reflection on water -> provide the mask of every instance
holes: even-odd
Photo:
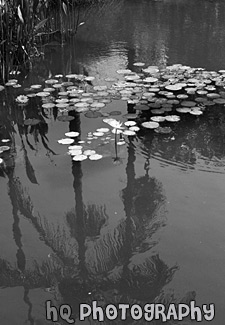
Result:
[[[173,134],[164,135],[142,130],[133,138],[129,138],[124,149],[119,148],[115,158],[115,147],[108,145],[106,158],[95,164],[88,162],[74,162],[65,154],[65,150],[57,144],[57,140],[67,131],[78,131],[82,136],[97,127],[103,127],[99,119],[86,119],[78,113],[70,112],[74,120],[64,123],[57,121],[58,110],[44,110],[38,98],[31,98],[27,106],[17,107],[13,98],[21,91],[16,89],[14,94],[9,90],[0,94],[0,139],[10,139],[10,151],[1,154],[5,164],[0,167],[1,186],[1,234],[0,285],[5,298],[3,307],[6,311],[13,294],[17,298],[3,317],[4,324],[38,324],[37,319],[44,318],[44,301],[51,298],[56,305],[69,302],[73,308],[73,317],[78,318],[78,303],[96,300],[103,306],[109,303],[139,303],[162,302],[166,304],[189,301],[195,299],[201,304],[215,302],[217,309],[216,324],[220,324],[224,311],[221,303],[224,299],[223,277],[224,259],[224,162],[224,109],[215,105],[198,118],[185,114],[179,123],[172,124]],[[114,10],[105,8],[96,16],[90,16],[75,38],[62,48],[52,45],[46,48],[46,59],[35,67],[32,73],[20,80],[24,89],[34,83],[40,83],[58,73],[79,73],[96,76],[95,84],[104,85],[106,77],[118,77],[116,70],[123,68],[133,68],[134,61],[142,61],[147,64],[163,66],[167,64],[180,63],[216,70],[223,69],[225,44],[224,37],[224,2],[182,0],[146,1],[120,1]],[[116,100],[110,103],[112,111],[121,108],[125,114],[127,107],[120,101]],[[37,125],[23,125],[26,119],[39,119]],[[17,317],[11,312],[18,309]],[[127,323],[132,324],[132,320],[128,319]]]

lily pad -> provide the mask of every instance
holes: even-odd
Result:
[[[129,129],[130,130],[127,130],[123,131],[123,134],[128,136],[132,136],[136,135],[136,132]]]
[[[159,123],[158,122],[154,122],[148,121],[150,122],[143,122],[141,125],[146,128],[153,129],[158,128],[159,127]]]
[[[121,115],[122,114],[121,111],[112,111],[108,113],[110,114],[108,115],[112,116]]]
[[[79,136],[79,132],[70,131],[72,132],[67,132],[66,131],[65,136],[70,137],[75,137]]]
[[[46,108],[51,108],[55,107],[55,104],[53,103],[46,103],[41,105],[43,106],[41,107]]]
[[[148,110],[151,108],[149,106],[145,105],[137,105],[133,108],[136,110],[145,111],[143,110]]]
[[[93,136],[98,136],[96,137],[104,136],[104,132],[100,132],[96,131],[97,132],[93,132]]]
[[[74,118],[73,116],[67,115],[60,115],[62,116],[58,116],[57,119],[58,120],[64,122],[72,121]]]
[[[129,69],[121,69],[116,71],[118,72],[116,73],[121,74],[129,74],[133,72]]]
[[[89,154],[89,159],[92,160],[98,160],[102,159],[103,156],[99,154],[91,154],[90,156]]]
[[[176,108],[176,111],[180,113],[189,113],[191,110],[191,108],[186,107],[182,107],[180,108]]]
[[[87,155],[81,154],[79,155],[75,155],[73,158],[74,161],[82,161],[87,159],[88,158]]]
[[[152,121],[157,122],[161,122],[165,121],[165,116],[154,116],[150,118]]]
[[[82,145],[71,145],[73,146],[69,146],[68,149],[71,150],[81,150],[82,149]]]
[[[201,115],[204,113],[200,110],[191,110],[189,113],[193,115]]]
[[[62,139],[58,140],[58,143],[61,144],[71,144],[75,141],[74,140],[69,138],[64,138],[66,139]]]
[[[97,118],[102,116],[102,114],[100,112],[96,111],[89,111],[84,114],[86,116],[84,117],[91,118]]]
[[[177,115],[169,115],[165,117],[166,121],[172,122],[176,122],[180,121],[180,117]]]
[[[38,119],[34,118],[32,119],[27,119],[24,121],[24,125],[28,125],[26,126],[31,125],[36,125],[40,123],[41,121]]]
[[[154,130],[156,133],[163,134],[168,134],[172,132],[172,129],[169,127],[159,127]]]
[[[106,133],[110,131],[109,128],[99,128],[95,131],[100,132]]]
[[[170,91],[177,91],[182,90],[182,86],[179,84],[172,84],[174,85],[169,85],[165,86],[165,90],[166,89]]]
[[[97,153],[95,152],[97,151],[93,150],[87,149],[89,150],[86,150],[82,153],[87,156],[94,155]]]
[[[141,62],[136,62],[132,64],[135,66],[136,66],[140,67],[145,66],[145,63]]]
[[[225,104],[225,99],[223,98],[215,98],[217,99],[213,99],[213,102],[217,104]]]
[[[68,154],[72,156],[82,155],[80,154],[82,154],[82,150],[78,149],[72,149],[68,151]]]
[[[0,152],[2,152],[10,150],[10,147],[8,146],[0,146]]]
[[[140,130],[140,128],[139,127],[135,125],[136,126],[132,126],[128,128],[130,129],[128,130],[136,132]],[[125,132],[125,131],[124,130],[124,132]]]
[[[137,125],[136,124],[136,122],[134,121],[127,121],[123,123],[125,124],[124,125],[129,127]]]

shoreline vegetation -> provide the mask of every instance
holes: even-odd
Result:
[[[14,72],[14,75],[21,69],[29,70],[32,66],[34,59],[43,56],[42,45],[47,44],[56,38],[59,44],[64,44],[68,38],[76,34],[79,27],[84,23],[83,18],[87,16],[90,10],[94,6],[99,6],[104,5],[108,1],[100,0],[13,0],[0,0],[0,82],[4,83],[8,80],[10,73]]]

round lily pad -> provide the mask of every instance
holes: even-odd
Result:
[[[201,115],[204,113],[200,110],[191,110],[189,113],[193,115]]]
[[[176,122],[180,121],[180,117],[176,115],[169,115],[165,117],[166,121],[172,122]]]
[[[8,146],[0,146],[0,152],[2,152],[10,150],[10,147]]]
[[[121,111],[113,111],[109,112],[109,115],[112,116],[121,115]]]
[[[169,127],[159,127],[154,130],[156,133],[163,134],[168,134],[172,132],[172,129]]]
[[[136,110],[145,111],[143,110],[148,110],[151,108],[149,106],[145,105],[137,105],[133,108]]]
[[[180,108],[176,108],[176,111],[180,113],[189,113],[191,110],[191,108],[186,107],[182,107]]]
[[[67,132],[66,131],[65,136],[70,137],[75,137],[79,136],[79,132],[70,131],[72,132]]]
[[[123,134],[128,136],[132,136],[136,135],[136,132],[132,130],[128,129],[130,130],[127,130],[123,131]]]
[[[60,115],[62,116],[58,116],[57,118],[59,121],[66,122],[70,121],[74,119],[74,117],[69,115]]]
[[[161,122],[165,121],[165,117],[163,116],[154,116],[150,118],[152,121],[157,122]]]
[[[152,122],[148,121],[150,122],[143,122],[142,125],[143,127],[151,129],[154,129],[159,127],[159,123],[157,122]]]
[[[217,99],[213,99],[213,102],[217,104],[225,104],[225,99],[223,98],[215,98]]]
[[[75,155],[73,158],[74,161],[82,161],[87,159],[87,156],[83,154],[79,154],[81,155]]]
[[[181,106],[189,107],[193,107],[197,104],[193,101],[182,101],[181,104]]]
[[[38,119],[34,118],[32,119],[27,119],[24,121],[24,125],[28,125],[26,126],[31,125],[36,125],[40,123],[41,121]]]
[[[165,86],[165,90],[166,89],[170,91],[178,91],[182,89],[182,88],[180,84],[172,84],[174,85],[169,85]]]
[[[74,140],[69,138],[64,138],[66,139],[62,139],[58,140],[58,143],[61,144],[71,144],[75,141]]]
[[[102,114],[100,112],[96,111],[89,111],[84,114],[87,118],[97,118],[102,116]]]
[[[136,124],[136,122],[134,121],[127,121],[123,123],[125,124],[123,125],[130,127],[131,126],[135,126]]]
[[[90,156],[89,154],[89,159],[92,160],[100,160],[103,156],[99,154],[91,154]]]

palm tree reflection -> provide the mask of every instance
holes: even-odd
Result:
[[[29,196],[24,190],[19,178],[15,176],[14,169],[6,170],[5,174],[8,178],[9,195],[12,203],[14,219],[13,230],[15,241],[18,248],[17,253],[17,269],[13,268],[5,261],[1,260],[1,269],[0,284],[9,286],[24,285],[24,301],[29,305],[28,318],[33,325],[32,306],[29,300],[29,289],[39,287],[51,288],[58,291],[61,296],[61,301],[69,303],[73,306],[74,318],[78,316],[78,303],[83,302],[87,303],[97,299],[100,304],[115,303],[154,302],[163,291],[164,286],[171,280],[177,267],[169,267],[160,259],[159,255],[152,253],[151,249],[155,244],[152,239],[153,234],[164,224],[164,220],[160,217],[160,209],[164,206],[165,198],[161,184],[154,178],[149,176],[149,167],[150,155],[146,157],[145,175],[137,178],[135,174],[135,148],[133,142],[129,139],[128,148],[128,158],[126,168],[127,183],[120,195],[123,202],[125,218],[120,221],[116,227],[101,231],[106,224],[109,217],[105,206],[89,205],[84,204],[82,184],[83,175],[81,162],[73,162],[72,169],[75,198],[75,208],[66,213],[66,219],[69,230],[69,235],[66,228],[58,227],[50,223],[44,218],[40,216],[35,216],[32,202]],[[48,260],[42,263],[36,263],[32,270],[26,268],[26,258],[23,250],[21,238],[22,234],[19,225],[18,212],[30,221],[42,240],[53,252]],[[70,112],[75,118],[70,124],[70,131],[77,131],[81,133],[79,114]]]

